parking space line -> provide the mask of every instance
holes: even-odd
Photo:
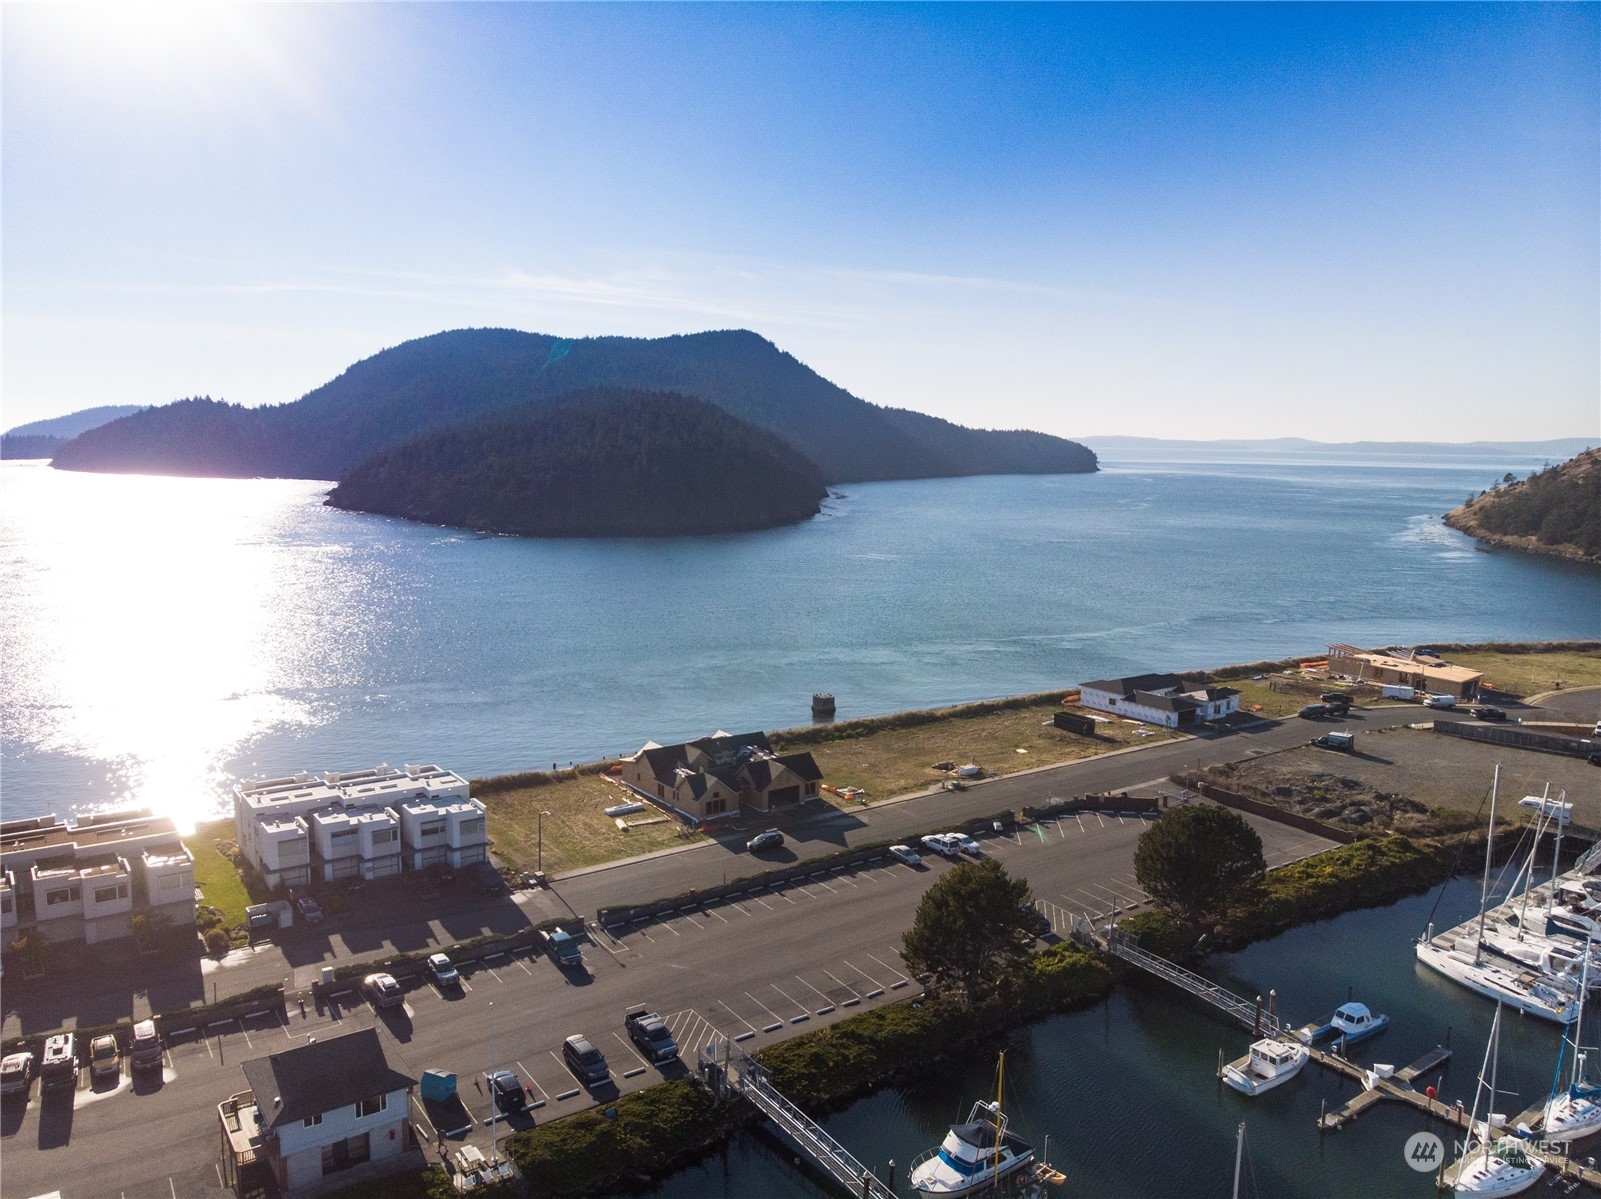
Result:
[[[621,1034],[613,1030],[612,1035],[623,1045],[625,1049],[639,1064],[636,1068],[626,1070],[621,1074],[624,1079],[636,1077],[645,1073],[648,1068],[648,1064],[635,1050],[630,1041]]]
[[[525,962],[519,959],[513,959],[514,963],[532,978],[534,972],[529,968]]]
[[[703,913],[714,917],[725,924],[731,923],[715,909],[708,908],[703,905],[701,909]]]
[[[663,928],[677,936],[681,936],[681,934],[669,924],[661,919],[659,915],[653,918],[658,926]]]
[[[838,876],[834,881],[846,883],[854,888],[859,889],[859,884],[850,877],[836,871]]]
[[[828,995],[800,976],[795,974],[796,979],[816,993],[824,1002],[824,1006],[815,1009],[815,1014],[821,1016],[835,1011],[835,1003]]]
[[[528,1082],[538,1091],[541,1097],[537,1102],[529,1105],[536,1108],[544,1105],[549,1100],[549,1096],[537,1079],[519,1059],[515,1064]]]
[[[841,1006],[854,1006],[860,1003],[861,995],[859,991],[825,969],[823,972],[836,984],[851,994],[853,998],[842,1001]]]
[[[878,964],[898,976],[899,981],[890,983],[890,989],[899,989],[909,984],[910,978],[869,952],[867,955]]]
[[[787,892],[789,888],[775,885],[769,889],[769,894],[782,899],[794,906],[798,906],[793,899],[788,896]]]
[[[769,904],[764,900],[752,894],[749,897],[750,902],[756,903],[766,910],[771,911],[773,910]]]
[[[791,1004],[799,1009],[801,1014],[789,1019],[789,1024],[796,1024],[804,1022],[811,1018],[811,1012],[806,1006],[800,1003],[775,984],[768,984]]]
[[[809,881],[826,890],[831,893],[835,893],[834,888],[830,887],[826,881],[824,872],[817,872],[808,876]]]
[[[883,994],[884,989],[877,980],[848,960],[842,960],[844,965],[857,973],[867,980],[872,990],[862,993],[862,999],[871,999]]]
[[[759,1008],[766,1012],[774,1022],[764,1027],[761,1031],[766,1032],[775,1031],[783,1027],[784,1023],[783,1019],[747,991],[743,993]]]
[[[654,938],[651,938],[646,930],[650,921],[644,919],[633,921],[633,931],[644,937],[646,939],[654,942]]]

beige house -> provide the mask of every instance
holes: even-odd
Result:
[[[1417,650],[1386,652],[1364,651],[1348,645],[1329,646],[1328,673],[1376,684],[1408,686],[1434,694],[1445,694],[1461,699],[1476,699],[1483,677],[1482,672],[1450,665],[1433,655]]]
[[[741,808],[763,813],[818,797],[822,773],[809,752],[776,755],[763,732],[735,735],[720,732],[712,736],[676,745],[662,746],[652,742],[623,762],[622,780],[643,797],[696,825],[731,816]]]

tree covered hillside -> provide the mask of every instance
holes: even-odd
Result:
[[[1572,459],[1517,481],[1511,475],[1447,515],[1445,523],[1492,543],[1601,563],[1601,449],[1589,449]]]
[[[373,453],[430,430],[446,428],[502,406],[541,400],[588,387],[620,387],[670,391],[709,401],[735,417],[775,433],[817,464],[831,482],[1004,473],[1062,473],[1095,471],[1095,454],[1075,442],[1030,431],[994,432],[966,428],[918,413],[881,408],[845,392],[754,332],[733,330],[652,339],[604,337],[569,340],[503,329],[468,329],[435,334],[380,352],[291,404],[255,409],[187,403],[152,410],[84,434],[60,448],[54,465],[74,470],[337,479]]]
[[[817,468],[782,440],[735,418],[709,403],[675,394],[623,389],[590,389],[553,400],[511,406],[454,428],[426,434],[378,454],[357,466],[328,496],[329,505],[478,530],[536,536],[663,536],[747,531],[799,522],[815,515],[827,491]]]

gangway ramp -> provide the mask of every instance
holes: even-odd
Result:
[[[897,1199],[895,1192],[813,1120],[786,1098],[771,1082],[764,1068],[751,1057],[726,1042],[702,1051],[700,1058],[702,1073],[719,1074],[728,1087],[742,1095],[773,1122],[775,1126],[815,1164],[854,1195],[867,1199]]]
[[[1264,1009],[1259,999],[1254,1001],[1239,996],[1218,984],[1140,947],[1133,937],[1112,927],[1100,932],[1087,920],[1075,919],[1073,930],[1074,939],[1092,943],[1103,950],[1196,996],[1242,1023],[1256,1035],[1279,1038],[1284,1028],[1274,1011]]]

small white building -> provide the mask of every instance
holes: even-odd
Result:
[[[1228,687],[1195,687],[1173,674],[1147,674],[1117,679],[1101,680],[1080,684],[1080,706],[1142,722],[1172,728],[1218,720],[1238,710],[1238,692]]]
[[[409,1117],[409,1094],[417,1082],[388,1062],[378,1030],[371,1029],[311,1043],[242,1064],[249,1089],[218,1105],[224,1143],[223,1170],[226,1183],[235,1188],[266,1172],[286,1196],[308,1195],[423,1165]]]
[[[402,865],[399,821],[393,808],[381,807],[351,809],[340,806],[311,814],[310,821],[319,868],[319,881],[330,882],[353,878],[374,879],[401,873]]]
[[[462,799],[420,799],[401,803],[399,810],[407,865],[415,871],[442,864],[460,868],[488,860],[487,812],[480,800]]]

